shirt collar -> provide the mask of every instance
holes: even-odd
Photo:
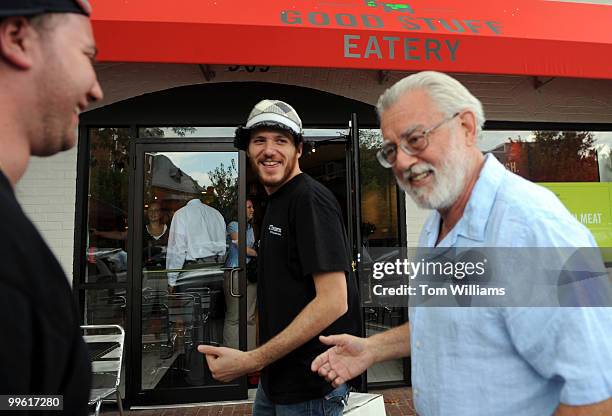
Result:
[[[0,169],[0,190],[5,189],[12,195],[14,195],[14,190],[9,180],[8,179]]]
[[[502,164],[491,154],[487,154],[478,179],[473,189],[461,219],[444,239],[444,246],[453,246],[456,242],[457,237],[460,236],[477,241],[484,241],[486,225],[491,213],[497,192],[503,179],[506,170]],[[424,231],[428,236],[427,240],[430,244],[428,245],[434,246],[439,232],[441,216],[438,211],[434,211],[424,225]]]
[[[200,199],[195,198],[187,202],[187,205],[193,206],[194,205],[199,205],[203,203],[199,200]]]
[[[289,192],[296,187],[303,181],[307,174],[301,172],[289,180],[274,192],[267,196],[269,200],[277,198],[287,192]]]

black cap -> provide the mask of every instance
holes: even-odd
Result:
[[[88,0],[0,0],[0,17],[17,16],[31,16],[48,13],[77,13],[89,16],[91,12],[91,7]]]

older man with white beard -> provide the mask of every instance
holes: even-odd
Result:
[[[413,393],[416,410],[420,416],[435,415],[612,415],[612,313],[610,308],[411,308],[409,323],[365,339],[344,334],[320,338],[322,342],[332,347],[315,359],[310,367],[336,386],[358,375],[377,362],[411,355]],[[596,247],[593,236],[568,212],[551,192],[509,172],[491,155],[484,156],[477,146],[477,139],[485,120],[481,102],[455,79],[437,72],[421,72],[402,79],[381,96],[377,105],[384,142],[378,156],[381,165],[393,170],[399,185],[419,206],[435,210],[424,225],[418,247]]]

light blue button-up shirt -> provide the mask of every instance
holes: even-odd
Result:
[[[413,397],[416,409],[420,416],[442,416],[510,415],[533,416],[551,415],[561,402],[570,405],[584,405],[604,400],[612,396],[612,308],[470,308],[410,307]],[[438,247],[595,247],[596,243],[589,231],[570,214],[552,192],[509,172],[491,155],[487,155],[484,165],[462,217],[448,235],[439,243]],[[434,247],[439,233],[440,215],[435,211],[427,220],[420,237],[419,247]]]
[[[224,266],[227,267],[238,267],[239,259],[238,247],[237,243],[231,239],[231,233],[238,233],[238,229],[239,225],[237,221],[233,221],[228,224],[227,229],[227,234],[228,254]],[[249,223],[247,223],[246,236],[246,246],[252,248],[255,242],[254,235],[254,231],[252,225]],[[247,263],[250,262],[251,258],[250,256],[247,256]]]

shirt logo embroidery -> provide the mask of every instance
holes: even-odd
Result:
[[[270,234],[278,236],[282,236],[282,229],[273,225],[269,225],[268,229]]]

